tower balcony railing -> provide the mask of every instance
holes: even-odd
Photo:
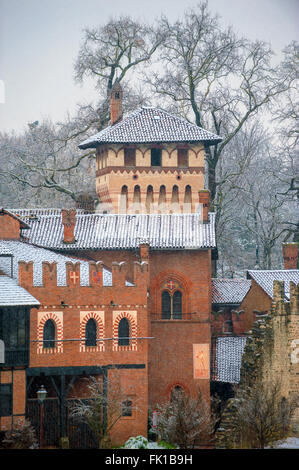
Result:
[[[169,314],[171,313],[160,312],[158,313],[154,312],[156,313],[151,313],[151,321],[161,321],[159,320],[168,321],[182,321],[190,320],[194,319],[194,318],[197,313],[197,312],[188,313],[178,312]]]

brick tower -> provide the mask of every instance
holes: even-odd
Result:
[[[96,189],[100,202],[100,211],[106,213],[189,213],[201,210],[201,206],[205,204],[206,196],[204,192],[204,149],[206,145],[214,145],[221,141],[220,137],[160,109],[151,107],[142,107],[130,113],[123,119],[122,102],[123,92],[118,82],[111,91],[110,104],[111,122],[109,126],[85,141],[79,146],[81,149],[96,148]]]

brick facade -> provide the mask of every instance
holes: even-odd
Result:
[[[34,262],[19,262],[19,284],[40,302],[40,307],[30,309],[30,357],[28,369],[13,372],[15,375],[13,393],[13,415],[25,415],[26,401],[25,387],[34,376],[33,385],[26,398],[36,399],[36,384],[43,381],[48,388],[49,397],[55,398],[56,393],[47,377],[53,372],[55,381],[59,368],[83,368],[97,367],[108,368],[108,380],[117,372],[112,368],[116,366],[125,393],[135,406],[131,417],[122,417],[113,430],[111,437],[115,444],[122,443],[132,435],[147,435],[148,407],[155,408],[156,404],[169,399],[172,388],[178,385],[195,395],[198,384],[209,402],[209,376],[195,378],[194,373],[196,357],[193,352],[194,345],[206,345],[210,351],[211,267],[211,250],[151,251],[147,243],[141,243],[139,250],[109,250],[76,252],[78,262],[66,262],[66,286],[57,286],[57,263],[43,262],[42,267],[43,281],[41,286],[34,285]],[[182,317],[178,319],[162,319],[161,295],[165,290],[171,295],[178,290],[182,297]],[[130,322],[130,345],[118,346],[118,325],[124,317]],[[97,323],[97,346],[85,346],[86,323],[91,318]],[[55,347],[46,348],[43,341],[45,323],[50,320],[55,324]],[[86,396],[82,375],[78,374],[66,398]],[[89,259],[89,286],[80,285],[80,259]],[[112,271],[112,286],[103,286],[102,266]],[[2,417],[0,429],[5,429],[11,425],[11,418]],[[12,371],[1,369],[1,381],[9,380],[6,376]],[[134,285],[126,285],[128,280]]]

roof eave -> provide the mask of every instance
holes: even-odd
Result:
[[[115,141],[111,140],[101,141],[92,141],[89,143],[83,143],[77,146],[82,150],[94,148],[95,149],[102,145],[111,144],[115,145],[132,144],[144,144],[149,145],[153,143],[173,144],[174,143],[203,143],[207,146],[211,146],[219,144],[224,139],[220,139],[208,140],[210,139],[198,140],[178,140],[168,141],[170,140],[165,141],[161,140],[141,141],[127,141],[129,140],[121,141]]]

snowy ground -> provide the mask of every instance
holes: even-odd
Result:
[[[275,447],[275,448],[280,449],[299,449],[299,437],[290,437],[284,441],[279,442]]]

